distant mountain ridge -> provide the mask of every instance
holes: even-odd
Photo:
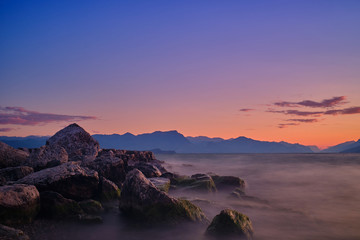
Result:
[[[101,148],[110,148],[134,150],[152,150],[159,153],[171,153],[175,152],[180,153],[312,153],[316,152],[327,153],[350,152],[360,152],[360,141],[351,141],[336,145],[321,151],[315,146],[307,146],[299,144],[293,144],[285,142],[278,142],[260,141],[245,137],[241,137],[228,139],[218,138],[212,138],[204,136],[192,137],[186,137],[177,131],[174,130],[170,131],[157,131],[152,133],[148,133],[136,135],[130,133],[105,135],[106,134],[96,134],[92,136],[100,143]],[[6,137],[0,136],[0,141],[4,142],[16,148],[22,147],[29,148],[37,148],[45,144],[48,137],[44,136],[12,137]]]

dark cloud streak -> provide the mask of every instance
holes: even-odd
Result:
[[[289,102],[285,101],[277,102],[274,103],[275,106],[284,107],[299,107],[304,106],[302,107],[321,108],[328,108],[335,107],[339,105],[342,105],[348,102],[344,101],[346,100],[346,96],[340,96],[338,97],[334,97],[329,99],[325,99],[320,102],[318,102],[310,100],[305,100],[298,102]]]

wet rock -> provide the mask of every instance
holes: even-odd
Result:
[[[3,240],[30,240],[29,236],[25,234],[22,230],[20,230],[3,225],[0,224],[0,239]]]
[[[78,217],[78,221],[85,224],[98,224],[103,223],[103,219],[99,216],[95,215],[84,214],[80,214]]]
[[[230,197],[236,199],[240,199],[246,196],[246,195],[242,188],[238,188],[234,189],[230,194]]]
[[[217,188],[218,189],[235,188],[233,187],[241,188],[245,188],[245,181],[242,179],[238,177],[232,176],[223,176],[213,175],[211,176]]]
[[[251,240],[253,235],[253,229],[252,224],[250,220],[247,216],[234,210],[226,209],[221,211],[219,215],[215,216],[208,228],[207,227],[206,234],[209,235],[214,236],[220,239],[231,236],[232,237],[239,237],[240,239],[244,239]]]
[[[64,164],[51,168],[44,169],[29,175],[17,181],[17,183],[27,184],[31,185],[35,185],[39,191],[54,191],[59,193],[63,195],[64,197],[76,200],[82,200],[94,198],[98,194],[99,180],[98,174],[97,172],[81,166],[75,162],[69,162]]]
[[[100,195],[100,200],[103,202],[114,200],[120,198],[120,194],[121,192],[119,188],[116,184],[109,180],[103,177],[100,177],[100,190],[99,188]]]
[[[46,145],[36,149],[31,149],[30,156],[28,157],[26,165],[33,167],[35,171],[41,170],[41,169],[53,167],[64,163],[68,162],[68,155],[65,149],[62,147],[58,145],[54,145],[50,146]]]
[[[1,184],[0,182],[0,185],[4,185],[9,181],[16,181],[34,172],[33,168],[26,166],[20,166],[18,167],[12,167],[0,169],[0,179],[3,179],[3,183]]]
[[[135,168],[139,170],[148,178],[159,177],[161,174],[160,170],[154,165],[150,163],[139,162],[134,165],[133,164],[133,168]]]
[[[55,135],[48,139],[47,144],[51,147],[58,145],[62,147],[67,151],[68,155],[69,161],[89,161],[94,160],[100,148],[98,143],[93,137],[77,124],[72,124],[56,133]]]
[[[2,142],[0,142],[0,168],[15,167],[20,166],[25,164],[26,160],[29,155],[27,152],[17,149],[14,148]]]
[[[152,183],[147,179],[141,171],[135,169],[129,172],[124,183],[120,199],[120,203],[119,207],[124,216],[141,221],[145,221],[151,224],[162,223],[173,224],[182,221],[188,221],[199,222],[206,221],[206,218],[201,209],[190,202],[186,200],[180,200],[170,197],[166,193],[161,191]]]
[[[170,179],[161,177],[156,177],[154,178],[149,178],[150,181],[160,190],[166,192],[168,192],[170,187]]]
[[[117,150],[107,149],[102,149],[94,161],[90,161],[83,163],[83,166],[85,166],[98,172],[99,176],[105,177],[106,178],[110,180],[119,186],[121,186],[122,182],[125,180],[127,164],[121,159],[121,155],[120,153],[119,155]]]
[[[38,191],[35,186],[20,184],[14,184],[0,187],[0,223],[6,224],[10,224],[27,223],[32,221],[37,214],[40,208],[40,196]]]
[[[184,190],[204,191],[207,192],[214,192],[216,191],[216,187],[214,182],[210,176],[206,174],[196,174],[191,176],[191,178],[184,176],[179,177],[174,179],[172,182],[177,188],[180,188]]]
[[[64,198],[62,195],[56,192],[50,191],[44,191],[46,192],[41,192],[40,196],[41,198],[41,214],[43,217],[62,220],[67,219],[75,219],[77,218],[79,214],[83,214],[84,213],[82,209],[78,203],[76,201],[69,199]]]
[[[102,212],[104,210],[100,202],[91,199],[87,199],[89,200],[86,200],[79,202],[79,204],[82,210],[87,214],[98,214]]]

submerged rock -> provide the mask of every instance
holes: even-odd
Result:
[[[119,186],[121,186],[122,182],[125,180],[127,164],[126,163],[122,158],[121,160],[121,154],[118,153],[118,150],[110,149],[102,149],[99,153],[95,160],[93,161],[83,163],[83,166],[85,166],[98,172],[99,175],[106,178],[110,180]]]
[[[51,148],[55,145],[58,145],[62,147],[67,151],[68,155],[69,161],[85,161],[94,160],[100,149],[99,144],[91,135],[78,125],[74,123],[59,131],[53,136],[47,140],[47,145],[50,145]]]
[[[0,239],[3,240],[30,240],[29,236],[27,235],[21,230],[13,228],[3,225],[0,224]]]
[[[186,221],[201,222],[207,219],[201,209],[190,202],[186,200],[178,200],[169,196],[164,192],[155,187],[155,185],[148,180],[141,171],[135,169],[129,172],[124,183],[120,199],[120,203],[119,207],[123,214],[128,217],[133,219],[145,221],[152,224],[163,223],[173,224],[182,221]]]
[[[33,167],[35,171],[37,171],[46,168],[52,167],[68,162],[68,155],[65,149],[59,145],[55,145],[49,146],[50,145],[46,145],[36,149],[31,149],[30,156],[28,157],[26,165]]]
[[[69,199],[64,198],[62,195],[56,192],[50,191],[44,191],[46,192],[41,192],[40,196],[41,198],[41,214],[43,217],[57,219],[61,220],[66,219],[75,219],[77,218],[79,214],[83,214],[84,213],[82,209],[78,203],[76,201]]]
[[[38,191],[35,186],[20,184],[14,184],[0,187],[0,223],[6,224],[10,224],[27,223],[32,221],[37,214],[40,208],[40,196]]]
[[[185,176],[179,177],[173,179],[172,182],[175,186],[184,190],[204,191],[205,192],[214,192],[216,191],[216,187],[214,182],[210,176],[206,174],[196,174],[191,176],[191,178]]]
[[[168,192],[170,187],[170,179],[161,177],[156,177],[154,178],[149,178],[150,181],[160,190],[166,192]]]
[[[14,148],[0,141],[0,168],[15,167],[20,166],[25,164],[26,160],[29,155],[27,152],[17,149]]]
[[[119,188],[116,184],[109,180],[103,177],[100,177],[100,181],[99,196],[101,201],[104,202],[110,201],[113,200],[118,199],[120,198],[120,194],[121,192]]]
[[[220,239],[231,236],[232,237],[237,236],[243,239],[251,240],[253,235],[253,229],[252,224],[250,220],[247,216],[234,210],[226,209],[221,211],[219,215],[215,216],[211,223],[207,229],[206,234],[217,237]]]
[[[81,200],[94,198],[98,192],[99,178],[97,172],[84,167],[80,167],[78,163],[74,162],[70,162],[51,168],[44,169],[29,175],[17,181],[17,183],[27,184],[31,185],[35,185],[39,191],[54,191],[59,193],[63,195],[64,197],[76,200]]]
[[[96,201],[92,199],[87,199],[89,200],[86,200],[79,202],[79,204],[81,208],[85,213],[90,214],[98,214],[102,212],[104,210],[100,202]]]
[[[11,167],[0,169],[0,179],[3,179],[3,183],[0,182],[0,185],[5,185],[6,183],[7,182],[12,181],[16,181],[34,172],[33,168],[26,166],[21,166],[17,167]]]
[[[225,176],[211,175],[212,178],[218,190],[219,189],[223,189],[236,187],[239,188],[245,188],[245,181],[242,179],[238,177],[232,176]]]

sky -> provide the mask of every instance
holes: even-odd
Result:
[[[76,122],[92,134],[99,133],[108,134],[129,132],[136,134],[157,131],[177,130],[186,136],[203,136],[229,138],[244,136],[258,140],[279,141],[324,147],[360,138],[360,1],[343,0],[291,1],[270,0],[238,1],[135,1],[76,1],[36,1],[0,0],[0,136],[51,135],[72,122]]]

